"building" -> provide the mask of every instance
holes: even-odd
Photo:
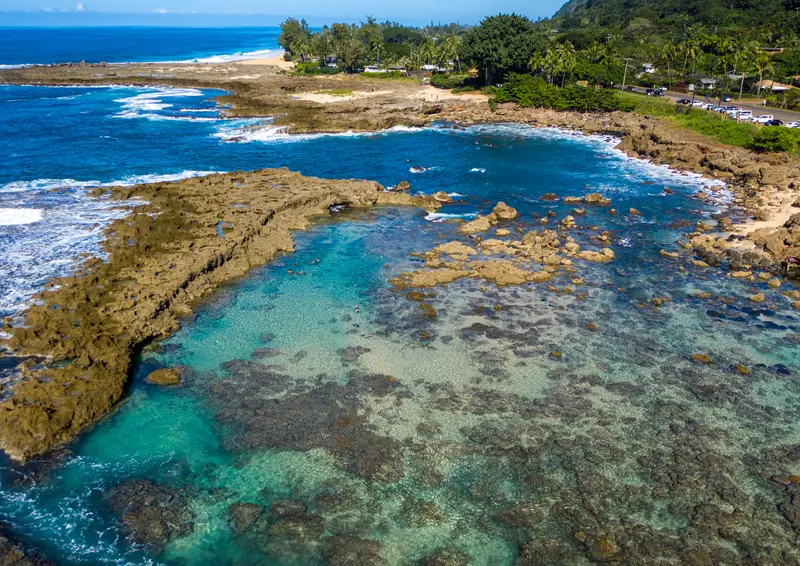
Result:
[[[756,86],[760,89],[765,90],[770,90],[775,93],[785,92],[790,89],[795,88],[791,85],[779,83],[773,80],[763,80]]]

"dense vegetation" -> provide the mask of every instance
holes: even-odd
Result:
[[[318,65],[300,67],[297,71],[308,74],[334,72],[328,69],[335,69],[353,72],[366,66],[371,65],[384,69],[402,69],[406,71],[418,70],[425,65],[435,65],[458,68],[460,63],[459,36],[466,28],[457,24],[431,25],[424,28],[412,28],[393,22],[379,23],[370,17],[359,25],[335,23],[313,34],[305,21],[289,18],[281,24],[281,33],[278,39],[279,45],[284,48],[287,58],[303,63],[312,58]]]
[[[698,23],[708,26],[730,26],[742,28],[752,26],[760,27],[766,24],[777,27],[790,25],[795,8],[800,7],[795,0],[661,0],[657,1],[649,0],[570,0],[555,14],[555,19],[560,20],[563,28],[583,28],[594,25],[609,28],[627,28],[633,26],[648,26],[660,28],[670,27],[677,28]]]
[[[630,111],[635,108],[635,103],[623,99],[612,90],[588,88],[576,86],[569,86],[562,88],[548,83],[541,78],[522,74],[512,74],[506,80],[502,87],[496,91],[496,102],[515,102],[521,105],[560,110],[589,111],[612,111],[617,110]]]

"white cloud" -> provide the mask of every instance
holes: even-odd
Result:
[[[85,8],[83,2],[78,2],[75,8],[75,11],[78,12],[84,12]]]
[[[159,8],[161,9],[154,9],[153,12],[156,13],[163,14],[167,14],[168,12],[168,10],[164,8]]]

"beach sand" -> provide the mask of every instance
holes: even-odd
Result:
[[[294,62],[284,60],[283,54],[281,54],[276,56],[267,58],[259,58],[240,61],[237,63],[239,64],[251,66],[262,66],[267,65],[272,66],[276,66],[283,70],[292,70],[295,66]]]

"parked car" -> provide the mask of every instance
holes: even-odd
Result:
[[[791,121],[793,122],[787,122],[784,126],[788,128],[800,128],[800,122],[796,121]]]
[[[733,99],[729,96],[726,96],[722,98],[723,103],[724,102],[731,102],[732,100]]]
[[[691,103],[693,107],[701,107],[703,104],[703,102],[699,100],[697,100],[692,103]]]
[[[683,105],[687,105],[691,103],[691,99],[687,99],[683,98],[685,99],[680,99],[675,102],[678,104]]]
[[[752,117],[753,116],[752,111],[747,110],[743,110],[738,113],[737,118],[738,120],[742,120],[751,121]]]
[[[783,126],[784,124],[781,120],[775,119],[774,119],[765,123],[766,126]]]
[[[774,120],[774,117],[771,115],[761,115],[752,119],[753,123],[765,124],[770,121]]]
[[[627,89],[627,91],[632,92],[638,92],[637,88],[634,86],[628,86]]]

